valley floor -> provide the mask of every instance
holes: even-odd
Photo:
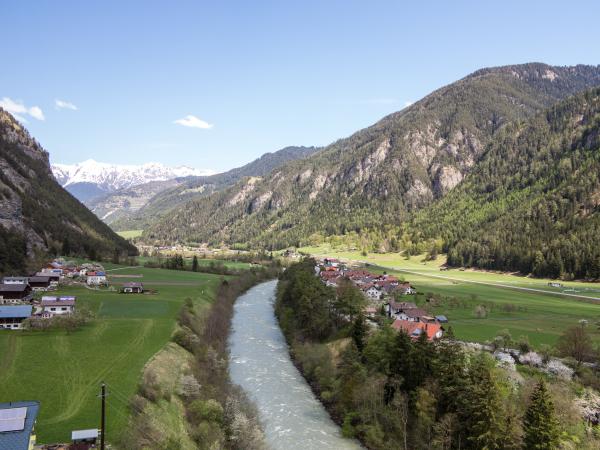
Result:
[[[88,289],[82,286],[62,287],[55,294],[77,296],[77,306],[87,306],[98,315],[93,323],[71,333],[64,331],[0,331],[0,402],[22,400],[37,400],[42,403],[37,422],[38,443],[69,442],[71,430],[99,427],[100,402],[98,398],[99,384],[103,381],[107,383],[109,394],[107,402],[107,439],[112,442],[125,428],[130,410],[128,402],[137,390],[144,365],[168,343],[175,328],[177,316],[186,298],[191,298],[198,309],[207,306],[213,301],[215,289],[220,282],[221,276],[207,274],[104,264],[106,269],[120,269],[108,273],[120,276],[111,280],[117,285],[129,281],[142,281],[158,292],[151,295],[120,294],[116,291]]]
[[[470,270],[440,270],[446,260],[442,254],[434,261],[423,261],[423,256],[415,256],[407,260],[401,254],[370,254],[366,256],[354,251],[340,251],[326,246],[300,248],[301,252],[317,256],[337,257],[349,261],[360,262],[372,265],[370,270],[395,274],[410,282],[418,290],[418,300],[424,302],[426,297],[437,294],[439,300],[433,308],[434,313],[446,315],[457,337],[465,341],[482,342],[492,340],[500,330],[508,329],[515,340],[526,335],[531,344],[538,348],[541,344],[553,345],[564,330],[576,324],[581,320],[588,320],[594,339],[600,343],[600,332],[594,324],[600,319],[600,283],[560,282],[563,287],[549,287],[550,280],[525,277],[520,275]],[[479,305],[483,305],[489,310],[485,318],[476,317],[475,308]]]

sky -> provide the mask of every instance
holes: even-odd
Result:
[[[555,65],[600,64],[600,1],[421,1],[417,2],[332,0],[274,1],[120,1],[0,0],[0,21],[3,33],[0,105],[16,113],[36,139],[50,152],[52,162],[74,163],[89,159],[118,164],[141,164],[148,161],[222,171],[247,163],[264,153],[292,145],[325,145],[370,125],[440,87],[461,78],[479,68],[536,61]]]

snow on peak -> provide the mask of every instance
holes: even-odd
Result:
[[[80,163],[70,165],[64,164],[51,164],[52,172],[59,183],[64,187],[77,183],[94,183],[103,190],[110,192],[146,183],[152,181],[163,181],[181,177],[212,175],[215,171],[195,169],[185,166],[169,167],[159,163],[151,162],[140,165],[123,165],[97,162],[91,158]]]

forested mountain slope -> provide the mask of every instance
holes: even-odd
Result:
[[[245,179],[227,190],[186,204],[146,231],[145,238],[157,242],[184,241],[240,243],[269,247],[281,247],[301,244],[313,233],[331,235],[403,223],[413,213],[447,194],[475,167],[487,144],[509,123],[523,120],[573,94],[600,84],[600,67],[589,66],[557,67],[534,63],[480,70],[448,86],[442,88],[402,111],[389,115],[374,125],[336,142],[306,159],[289,163],[265,177]]]
[[[163,188],[155,184],[142,185],[135,188],[117,192],[97,200],[88,206],[101,217],[112,211],[116,211],[116,215],[112,214],[106,217],[106,222],[111,224],[112,228],[117,230],[140,229],[146,229],[150,224],[155,222],[167,213],[191,200],[202,198],[233,185],[243,178],[251,176],[265,176],[275,169],[288,162],[305,158],[318,151],[317,147],[290,146],[274,152],[265,153],[259,158],[241,167],[210,176],[192,177],[183,179],[173,180]],[[141,206],[135,207],[143,202]]]
[[[83,256],[112,255],[116,251],[123,253],[135,253],[135,248],[118,236],[57,183],[51,172],[47,153],[10,114],[0,108],[0,273],[25,271],[29,258],[48,251],[55,253],[85,255]]]
[[[438,203],[418,214],[411,227],[425,236],[442,237],[447,246],[449,264],[518,271],[552,277],[600,278],[600,89],[594,89],[566,100],[525,123],[517,123],[506,127],[492,143],[476,168],[464,182]]]

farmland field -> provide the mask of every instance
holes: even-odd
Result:
[[[317,256],[329,256],[372,264],[370,270],[394,274],[410,282],[418,291],[417,301],[423,305],[428,294],[438,294],[441,299],[432,307],[432,312],[446,315],[457,337],[466,341],[481,342],[492,340],[500,330],[508,329],[515,340],[525,335],[533,346],[538,347],[542,344],[553,345],[566,328],[578,324],[581,319],[587,320],[594,340],[600,343],[600,333],[596,324],[600,319],[600,292],[600,283],[560,282],[562,287],[555,288],[547,286],[551,280],[539,279],[510,274],[457,269],[439,271],[446,259],[441,255],[436,261],[423,262],[423,256],[412,257],[408,260],[398,254],[371,254],[364,256],[358,252],[340,251],[323,246],[302,248],[301,251]],[[478,305],[484,305],[489,310],[485,318],[476,318],[475,309]]]
[[[117,234],[126,239],[132,239],[141,236],[143,232],[143,230],[123,230],[125,231],[120,231],[116,232]]]
[[[100,404],[98,396],[100,382],[105,381],[110,394],[107,401],[107,440],[114,439],[126,424],[128,413],[127,401],[136,391],[142,370],[147,361],[168,342],[175,326],[177,315],[185,299],[190,297],[199,308],[210,303],[221,277],[207,274],[135,267],[131,268],[107,264],[106,268],[119,269],[109,273],[124,275],[142,275],[142,277],[113,279],[116,285],[128,281],[141,281],[157,292],[151,295],[119,294],[115,291],[91,290],[81,286],[61,288],[57,293],[77,296],[77,306],[86,306],[96,312],[98,318],[91,324],[71,333],[60,331],[0,331],[0,402],[19,400],[38,400],[42,403],[36,427],[39,443],[68,442],[73,429],[98,428]]]

